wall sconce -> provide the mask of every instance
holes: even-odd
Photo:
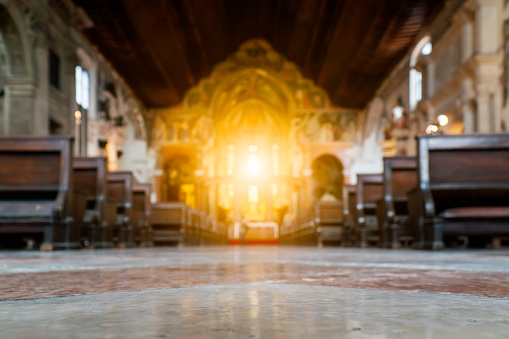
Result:
[[[442,127],[446,126],[447,125],[449,120],[447,116],[445,115],[439,115],[433,123],[427,126],[426,130],[426,134],[432,135],[443,134],[444,134]]]
[[[431,124],[427,126],[426,130],[426,134],[433,135],[435,135],[438,131],[438,126],[435,124]]]
[[[74,115],[75,115],[76,124],[79,125],[80,125],[82,121],[81,118],[82,116],[80,111],[75,111]]]
[[[448,117],[445,115],[440,115],[437,117],[437,121],[439,125],[440,126],[442,127],[447,125],[448,123]]]

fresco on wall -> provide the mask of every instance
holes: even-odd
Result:
[[[151,141],[176,143],[205,142],[212,137],[214,131],[224,117],[215,114],[232,111],[237,103],[250,98],[259,98],[275,112],[290,114],[294,116],[281,116],[278,125],[288,125],[297,141],[307,143],[354,142],[356,138],[357,122],[357,111],[330,107],[330,102],[326,92],[307,79],[303,78],[297,66],[273,50],[265,40],[255,39],[243,43],[237,52],[215,67],[210,77],[204,79],[187,93],[182,103],[156,119],[151,134]]]
[[[190,109],[206,109],[210,107],[212,99],[219,85],[229,77],[240,70],[248,68],[257,68],[271,74],[284,82],[290,95],[294,98],[296,105],[296,109],[325,108],[329,107],[329,101],[326,92],[314,85],[312,81],[303,78],[298,68],[295,64],[288,61],[272,49],[272,48],[266,41],[258,39],[248,41],[241,45],[238,51],[232,55],[225,61],[217,65],[210,77],[202,80],[199,85],[188,92],[183,102],[183,107]],[[259,86],[259,92],[263,91],[263,86]],[[267,91],[268,95],[272,91]]]
[[[301,112],[296,114],[293,125],[297,141],[304,143],[320,143],[343,142],[355,142],[356,138],[357,124],[357,114],[355,111],[343,110],[332,110],[317,114],[313,112]]]
[[[155,111],[151,132],[152,147],[160,149],[160,169],[162,176],[160,189],[162,200],[172,201],[176,199],[204,204],[200,208],[210,211],[220,220],[232,222],[244,217],[251,221],[282,220],[286,214],[297,215],[296,190],[301,190],[304,170],[311,171],[310,150],[314,145],[322,151],[331,154],[345,154],[345,149],[353,147],[357,137],[358,111],[331,106],[327,93],[301,74],[298,67],[273,50],[266,41],[255,39],[243,43],[238,51],[216,66],[210,76],[188,91],[181,104],[168,109]],[[337,159],[324,158],[314,164],[313,185],[306,186],[304,195],[314,201],[322,198],[341,199],[341,186],[343,182],[343,164]],[[196,155],[194,184],[201,189],[194,189],[193,183],[179,180],[181,171],[170,163],[179,152]],[[332,174],[332,181],[324,180]]]

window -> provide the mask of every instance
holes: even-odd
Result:
[[[88,112],[90,101],[90,88],[88,72],[80,66],[76,66],[75,71],[76,102],[78,106],[78,110],[75,112],[76,122],[76,134],[75,151],[77,155],[86,155],[87,133],[87,126]]]
[[[410,93],[409,91],[410,97],[410,109],[414,109],[422,98],[422,73],[418,71],[415,69],[411,69],[410,72],[410,89],[409,87]]]
[[[88,111],[90,101],[89,96],[89,77],[88,72],[78,65],[75,72],[76,86],[76,101],[79,106]]]
[[[230,144],[227,148],[227,174],[228,176],[232,176],[234,172],[235,160],[235,150],[234,146]]]
[[[423,95],[423,75],[421,71],[416,67],[418,63],[419,59],[421,55],[425,56],[430,55],[432,51],[432,47],[431,38],[428,36],[422,39],[421,39],[412,52],[410,58],[409,88],[409,106],[412,111],[422,99]]]
[[[272,147],[272,164],[273,174],[274,176],[278,176],[279,174],[279,148],[277,144],[273,144]]]
[[[52,86],[58,89],[60,89],[60,60],[58,56],[54,52],[50,51],[49,54],[48,60],[49,72],[49,81]]]
[[[431,42],[427,42],[423,47],[421,51],[421,54],[424,55],[430,55],[432,51],[432,46]]]

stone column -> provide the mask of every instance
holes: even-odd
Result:
[[[502,0],[476,0],[473,6],[475,10],[475,54],[495,54],[500,44],[501,30],[499,15],[503,6]]]
[[[7,80],[4,86],[4,106],[3,135],[15,135],[34,134],[34,128],[35,124],[34,117],[36,89],[31,79],[27,78],[18,79],[12,78]]]
[[[36,34],[34,48],[34,56],[36,67],[35,67],[37,74],[36,79],[37,89],[35,98],[34,115],[34,128],[33,133],[39,135],[49,135],[49,82],[48,49],[48,36],[44,25],[43,24],[35,26],[41,28],[36,32],[33,33]]]
[[[465,133],[472,133],[476,132],[476,125],[477,121],[476,120],[475,113],[471,104],[474,94],[473,83],[472,79],[468,78],[464,78],[462,82],[462,107],[464,130]]]
[[[459,19],[462,23],[461,42],[461,62],[464,63],[468,61],[472,57],[474,49],[474,24],[473,20],[474,20],[473,16],[470,12],[465,10],[459,13]]]
[[[494,95],[496,88],[496,83],[498,79],[498,72],[496,72],[497,65],[483,65],[478,67],[477,72],[476,96],[477,100],[477,122],[478,132],[483,133],[491,133],[495,132],[495,128],[497,117],[497,108],[494,104]]]
[[[78,58],[75,52],[75,48],[69,48],[63,59],[62,70],[62,91],[66,97],[67,101],[67,106],[68,108],[66,114],[70,128],[69,133],[75,135],[75,156],[86,156],[87,154],[86,150],[87,130],[86,126],[87,122],[87,117],[85,113],[81,114],[80,124],[77,124],[75,113],[78,108],[76,101],[76,79],[75,70],[78,63]]]
[[[427,89],[426,87],[427,93],[427,98],[432,98],[435,93],[435,62],[430,58],[429,57],[429,61],[426,66],[427,70],[426,69],[427,81]]]
[[[162,181],[163,173],[161,161],[161,149],[156,147],[155,152],[155,157],[156,157],[154,173],[154,179],[153,189],[155,193],[155,198],[156,202],[161,202],[162,192]]]
[[[302,197],[304,210],[310,207],[312,203],[312,184],[311,180],[312,176],[311,162],[311,158],[309,145],[305,145],[303,148],[303,167],[302,174],[304,178],[303,189],[304,193]]]

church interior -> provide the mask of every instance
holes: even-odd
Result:
[[[509,0],[489,0],[0,0],[0,338],[509,338]]]

